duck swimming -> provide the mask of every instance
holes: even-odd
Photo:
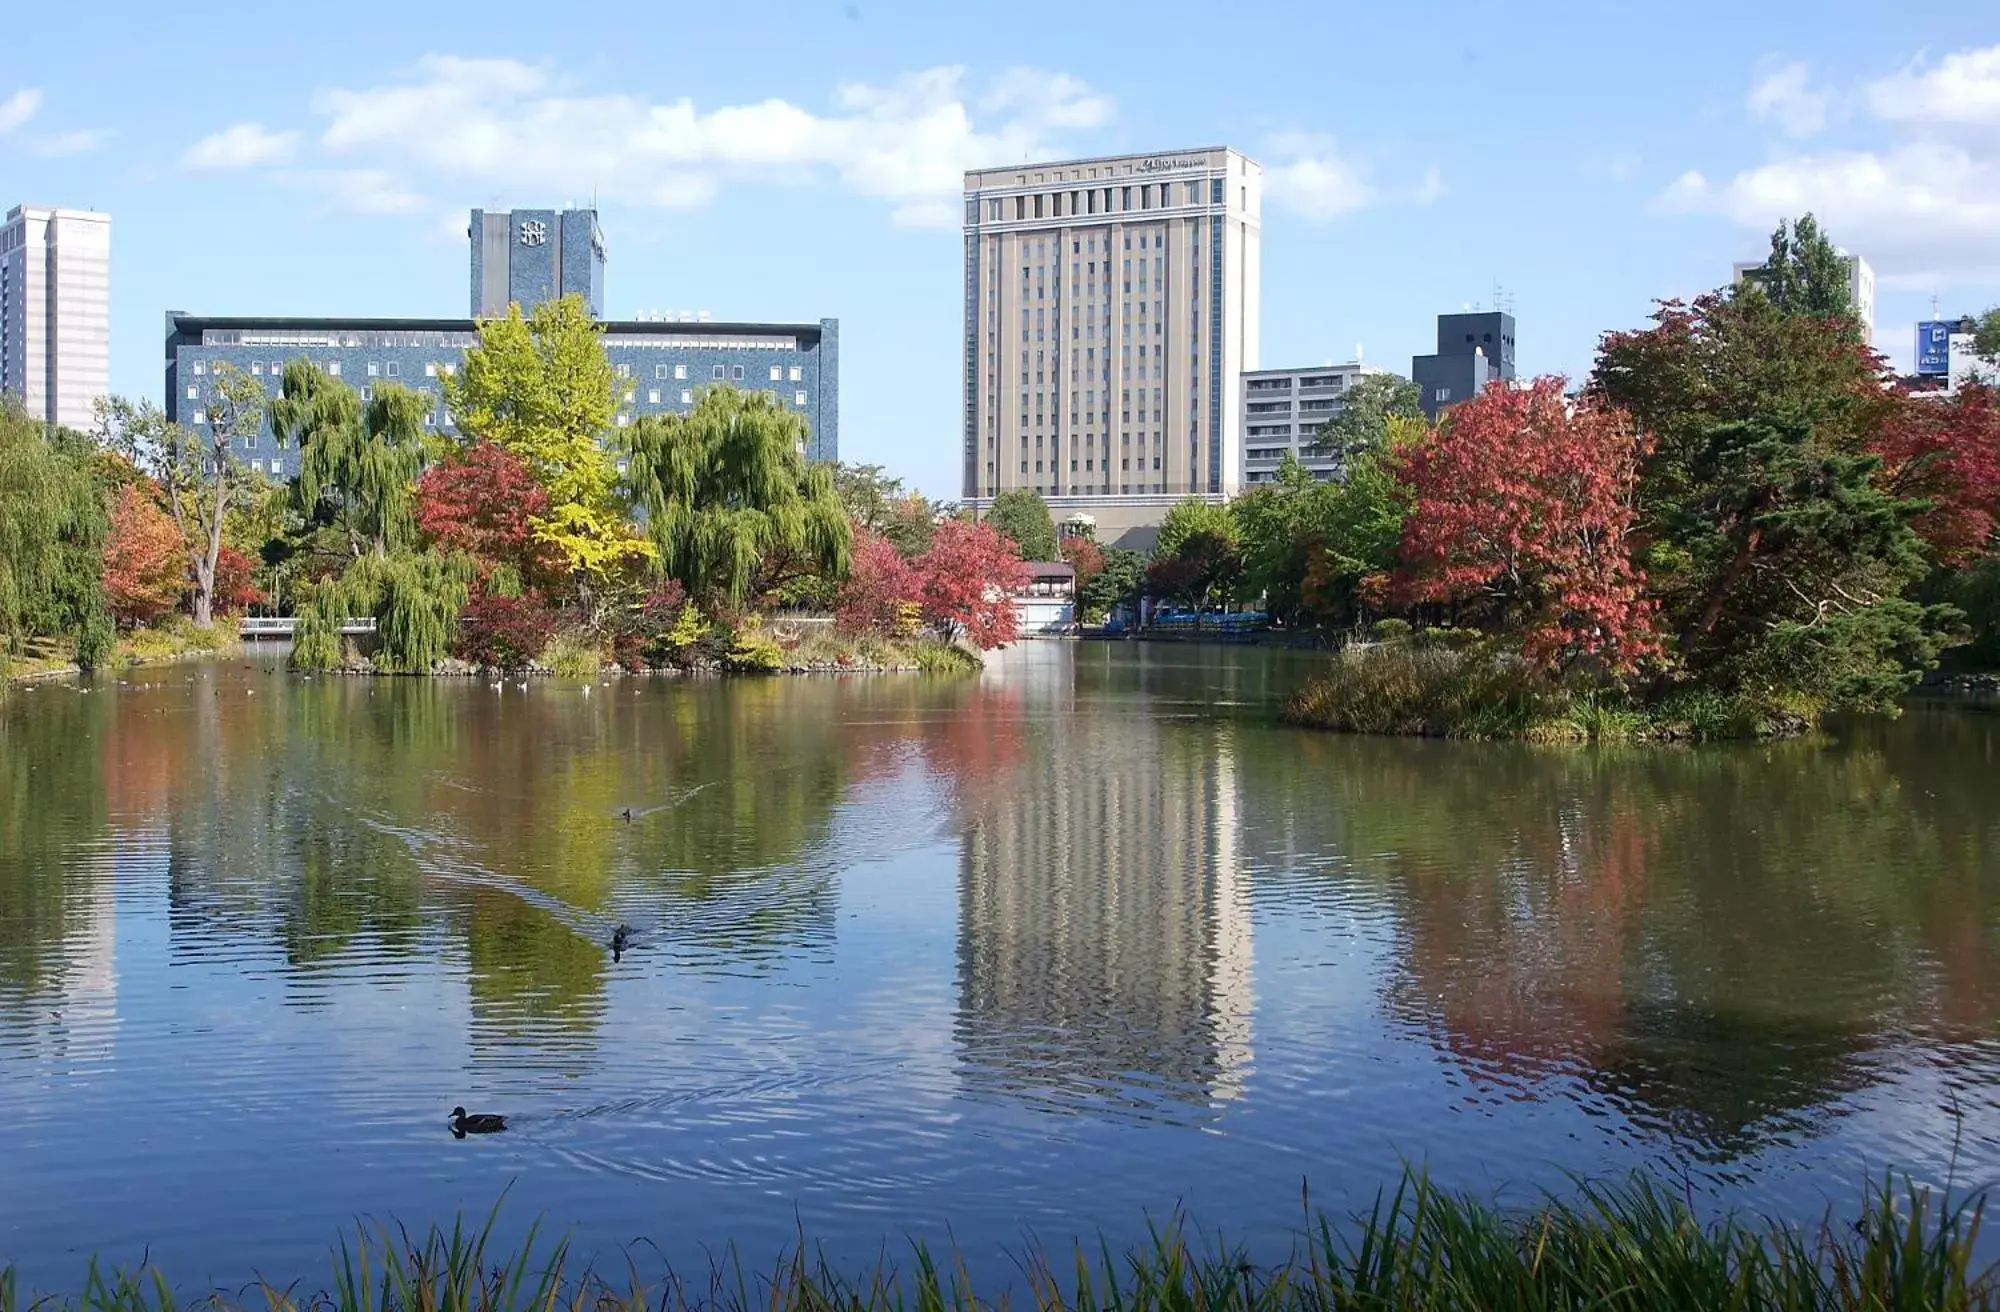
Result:
[[[504,1116],[492,1114],[482,1114],[468,1115],[463,1107],[454,1107],[451,1114],[450,1129],[455,1137],[462,1138],[468,1134],[485,1134],[503,1131],[506,1127],[506,1120]]]
[[[620,924],[615,930],[610,943],[615,962],[622,960],[622,954],[630,945],[633,932],[628,925]]]

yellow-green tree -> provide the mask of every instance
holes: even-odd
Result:
[[[467,351],[462,370],[441,380],[458,432],[470,439],[487,439],[523,460],[550,495],[550,507],[533,521],[536,537],[560,552],[586,605],[599,605],[613,584],[654,557],[653,545],[635,531],[619,495],[618,475],[606,441],[617,407],[620,383],[602,348],[601,331],[580,297],[573,295],[539,305],[528,318],[513,304],[505,317],[481,323],[479,344]]]
[[[697,598],[742,603],[761,574],[779,561],[801,561],[827,579],[840,579],[847,573],[851,540],[849,520],[829,468],[805,461],[805,420],[779,407],[769,394],[721,387],[704,390],[691,414],[644,416],[630,429],[631,487],[649,514],[649,524],[666,572]]]

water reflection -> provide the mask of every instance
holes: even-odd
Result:
[[[264,1226],[255,1262],[307,1261],[354,1210],[424,1216],[484,1205],[518,1173],[550,1217],[592,1219],[601,1238],[708,1220],[755,1250],[780,1196],[867,1240],[919,1216],[950,1216],[970,1241],[1015,1239],[1025,1218],[1093,1226],[1183,1201],[1284,1235],[1301,1174],[1368,1189],[1407,1154],[1466,1184],[1659,1160],[1744,1191],[1793,1171],[1820,1184],[1776,1201],[1817,1216],[1825,1180],[1891,1164],[1925,1176],[2000,1177],[2000,719],[1921,707],[1901,721],[1849,724],[1832,744],[1599,752],[1348,739],[1280,730],[1268,712],[1299,671],[1296,657],[1262,652],[1051,644],[1012,651],[979,679],[688,681],[493,689],[477,681],[299,680],[259,663],[181,667],[0,697],[0,1153],[24,1183],[0,1198],[0,1232],[55,1254],[176,1221],[171,1190],[106,1220],[106,1181],[195,1180],[264,1113],[304,1097],[330,1109],[306,1202],[236,1183],[185,1214],[198,1236]],[[433,1111],[476,1096],[522,1118],[489,1159],[446,1155]],[[620,923],[637,934],[618,962],[606,946]],[[146,1134],[157,1113],[188,1132]]]

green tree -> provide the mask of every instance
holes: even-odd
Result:
[[[1317,429],[1314,445],[1315,452],[1352,457],[1364,452],[1384,450],[1389,444],[1391,419],[1422,420],[1421,389],[1412,381],[1390,373],[1364,374],[1342,394],[1340,410]]]
[[[462,370],[444,377],[441,385],[459,431],[468,438],[489,440],[522,460],[549,494],[549,509],[534,521],[535,536],[561,554],[581,597],[595,613],[622,577],[653,558],[652,546],[635,532],[619,496],[617,469],[606,444],[623,386],[604,353],[600,329],[580,296],[572,295],[539,304],[528,319],[512,304],[506,317],[481,323],[479,344],[467,351]]]
[[[237,450],[254,439],[263,427],[267,398],[262,384],[229,364],[217,363],[197,414],[201,422],[192,428],[169,420],[149,402],[110,397],[97,403],[98,438],[160,486],[190,564],[192,614],[195,624],[206,627],[212,623],[217,567],[231,514],[247,503],[263,481],[241,461]]]
[[[1079,617],[1083,622],[1094,623],[1103,621],[1114,607],[1138,596],[1145,582],[1145,558],[1138,552],[1114,547],[1103,549],[1104,567],[1079,589],[1078,601]]]
[[[77,664],[89,669],[108,653],[112,639],[111,619],[101,580],[109,521],[103,482],[97,477],[89,442],[66,430],[48,431],[23,411],[15,397],[0,397],[0,667],[11,654],[21,654],[29,637],[64,635],[73,639]]]
[[[994,528],[1012,541],[1025,561],[1055,561],[1057,547],[1055,529],[1050,510],[1041,495],[1028,488],[1006,490],[996,496],[985,517]]]
[[[349,617],[372,617],[376,622],[377,649],[372,660],[377,668],[392,673],[426,673],[446,656],[459,630],[459,617],[468,600],[475,569],[471,558],[460,554],[418,553],[406,550],[390,555],[364,554],[353,561],[341,577],[318,583],[299,623],[291,661],[296,668],[327,669],[339,665],[342,650],[341,627]]]
[[[851,527],[828,467],[808,464],[803,454],[806,432],[804,419],[779,407],[768,393],[718,387],[703,390],[692,413],[643,416],[629,431],[630,484],[646,513],[664,571],[698,600],[741,605],[778,560],[796,561],[833,581],[845,576],[851,544]]]
[[[300,452],[300,474],[291,486],[292,507],[312,525],[331,528],[344,538],[350,558],[369,552],[382,557],[415,541],[415,485],[424,457],[423,419],[429,407],[425,398],[395,382],[379,385],[364,409],[352,387],[307,361],[298,359],[285,366],[280,396],[272,402],[272,424],[281,441],[296,442]]]
[[[1208,533],[1232,544],[1236,541],[1237,526],[1227,506],[1191,495],[1170,508],[1163,520],[1155,544],[1155,557],[1169,557],[1175,555],[1186,541],[1197,534]]]
[[[868,532],[882,534],[890,523],[895,507],[904,497],[902,480],[887,475],[883,466],[874,464],[853,464],[842,462],[833,467],[833,479],[835,490],[852,521]]]
[[[1409,492],[1396,479],[1387,452],[1371,449],[1351,458],[1340,480],[1321,482],[1289,456],[1272,483],[1259,485],[1235,499],[1230,506],[1241,546],[1244,594],[1265,596],[1268,613],[1287,622],[1332,623],[1358,614],[1360,581],[1391,569],[1409,505]]]
[[[1821,230],[1810,212],[1790,225],[1781,219],[1771,237],[1769,257],[1764,265],[1744,273],[1744,284],[1757,288],[1785,315],[1846,321],[1852,336],[1859,341],[1860,328],[1851,296],[1847,262]]]
[[[2000,364],[2000,306],[1987,309],[1975,322],[1973,348],[1974,352],[1989,363]]]
[[[1899,498],[1878,485],[1875,447],[1895,405],[1876,360],[1841,320],[1787,313],[1769,296],[1703,296],[1691,306],[1666,303],[1649,331],[1607,334],[1590,387],[1631,414],[1650,450],[1641,467],[1636,508],[1649,594],[1660,604],[1660,630],[1674,638],[1675,681],[1767,699],[1801,699],[1813,707],[1883,705],[1959,634],[1954,609],[1913,603],[1904,594],[1928,572],[1928,557],[1911,522],[1926,503]]]

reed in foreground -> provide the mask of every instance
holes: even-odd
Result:
[[[105,1273],[93,1262],[80,1295],[23,1301],[13,1271],[0,1271],[0,1312],[422,1312],[948,1312],[1020,1307],[1038,1312],[1330,1312],[1405,1309],[1433,1312],[1542,1312],[1546,1309],[1700,1309],[1709,1312],[1809,1309],[1984,1309],[2000,1307],[2000,1269],[1974,1262],[1983,1204],[1951,1201],[1918,1186],[1871,1188],[1858,1220],[1805,1228],[1733,1217],[1705,1224],[1684,1200],[1645,1178],[1593,1187],[1519,1211],[1501,1210],[1410,1173],[1367,1214],[1345,1222],[1310,1212],[1306,1235],[1276,1265],[1261,1265],[1246,1251],[1198,1235],[1178,1216],[1152,1231],[1149,1242],[1119,1255],[1105,1245],[1061,1255],[1034,1248],[1018,1259],[1019,1279],[978,1289],[961,1257],[942,1263],[918,1243],[904,1268],[885,1261],[858,1277],[839,1272],[804,1242],[753,1276],[733,1254],[692,1283],[670,1272],[649,1284],[634,1261],[620,1277],[573,1267],[567,1242],[539,1248],[534,1231],[512,1252],[489,1252],[498,1208],[476,1232],[459,1225],[418,1235],[391,1226],[363,1227],[334,1253],[330,1288],[314,1294],[264,1281],[236,1294],[213,1293],[182,1305],[168,1277],[150,1268]]]

